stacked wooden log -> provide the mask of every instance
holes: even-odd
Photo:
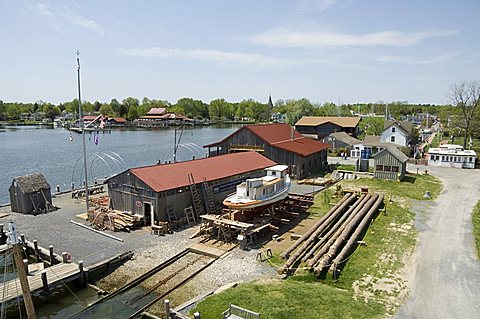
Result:
[[[97,198],[93,197],[90,197],[90,202],[93,206],[100,207],[109,207],[110,198],[107,196],[102,196]]]
[[[280,274],[285,273],[291,270],[292,266],[301,262],[305,263],[306,267],[312,271],[318,276],[324,272],[328,268],[335,278],[338,274],[340,265],[345,262],[358,243],[362,236],[368,228],[375,214],[383,202],[383,195],[375,194],[363,194],[358,198],[356,194],[348,193],[302,236],[280,256],[287,261],[276,271]]]
[[[88,220],[91,224],[92,227],[103,230],[120,231],[129,231],[135,227],[138,223],[138,219],[134,216],[118,211],[111,210],[107,208],[103,207],[97,207],[96,209],[88,211]]]

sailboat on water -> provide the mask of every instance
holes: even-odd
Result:
[[[237,186],[236,193],[226,198],[223,202],[224,205],[230,208],[244,210],[254,209],[273,204],[286,198],[291,187],[291,181],[288,172],[288,165],[276,165],[265,169],[267,174],[263,177],[247,179],[246,181]]]

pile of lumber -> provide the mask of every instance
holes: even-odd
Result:
[[[135,215],[131,215],[118,211],[111,210],[107,208],[103,207],[98,207],[93,210],[89,210],[87,215],[92,227],[102,230],[121,231],[129,231],[139,224],[139,222],[137,217]]]
[[[302,236],[280,256],[286,260],[284,264],[276,270],[279,274],[286,273],[290,271],[293,265],[303,262],[306,266],[318,276],[327,270],[336,278],[339,272],[339,268],[348,258],[369,226],[375,214],[383,202],[383,194],[363,194],[359,197],[353,193],[348,193]]]
[[[97,198],[93,197],[90,197],[90,202],[93,206],[100,207],[109,207],[110,198],[107,196],[102,196]]]

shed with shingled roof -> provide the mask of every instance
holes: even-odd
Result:
[[[52,207],[51,189],[49,184],[42,173],[35,173],[30,175],[20,176],[14,178],[10,187],[9,188],[11,207],[11,211],[27,214],[33,214],[42,213],[50,210]]]

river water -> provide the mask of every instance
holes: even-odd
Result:
[[[37,126],[24,126],[0,128],[0,205],[10,201],[8,190],[14,177],[38,172],[43,173],[54,192],[57,185],[63,190],[70,189],[72,181],[78,188],[84,179],[83,174],[83,161],[82,138],[81,134],[58,128],[54,129]],[[152,130],[114,129],[110,134],[99,132],[97,145],[94,133],[86,133],[88,179],[90,184],[95,178],[102,179],[132,167],[144,166],[172,160],[173,156],[173,147],[175,132],[174,127],[164,129]],[[205,157],[207,150],[202,148],[203,145],[220,140],[237,129],[239,125],[186,127],[183,132],[177,154],[177,160]],[[177,138],[181,131],[177,130]]]

